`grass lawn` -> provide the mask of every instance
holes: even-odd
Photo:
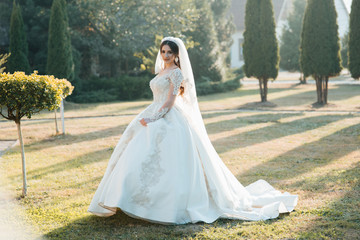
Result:
[[[113,149],[125,128],[134,116],[148,105],[151,101],[122,102],[99,104],[66,104],[66,135],[55,136],[53,113],[43,113],[34,117],[34,121],[23,121],[28,180],[28,197],[19,200],[22,184],[20,146],[13,148],[0,158],[0,169],[1,187],[12,193],[15,202],[23,207],[17,210],[36,231],[50,239],[269,239],[360,239],[360,86],[331,85],[329,91],[329,105],[323,108],[313,108],[311,104],[316,100],[315,85],[293,85],[283,84],[270,86],[268,98],[274,105],[270,107],[252,103],[260,99],[257,86],[247,85],[237,91],[200,97],[200,105],[209,135],[216,149],[225,163],[242,184],[246,185],[261,178],[266,180],[278,189],[299,195],[299,202],[295,211],[289,214],[282,214],[278,219],[256,222],[233,220],[219,220],[211,224],[200,223],[175,226],[163,226],[131,218],[120,212],[116,215],[108,218],[95,217],[87,212],[87,208],[104,172]],[[17,139],[16,125],[12,122],[0,121],[0,140]],[[246,110],[255,108],[259,109],[274,110],[261,112]],[[235,111],[240,108],[245,110]]]

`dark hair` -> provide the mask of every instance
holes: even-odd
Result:
[[[179,55],[179,49],[176,43],[172,41],[166,40],[162,42],[160,46],[160,51],[161,51],[163,46],[166,45],[168,45],[169,46],[171,50],[176,56],[177,58]],[[178,62],[174,61],[175,65],[177,66],[181,69],[180,63],[180,59],[178,59]]]
[[[176,62],[174,59],[174,64],[180,68],[181,70],[180,60],[178,56],[180,55],[179,54],[179,49],[176,43],[172,41],[166,40],[162,42],[160,46],[160,52],[162,51],[162,47],[165,45],[168,45],[173,53],[174,53],[176,57],[178,57],[178,61]],[[180,88],[180,95],[183,96],[184,92],[184,88],[182,85]]]

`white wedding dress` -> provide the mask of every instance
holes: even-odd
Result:
[[[279,192],[264,180],[260,180],[246,187],[242,186],[221,160],[207,137],[202,137],[186,117],[186,113],[177,101],[172,107],[163,111],[158,111],[173,93],[178,101],[183,97],[178,94],[180,86],[184,84],[182,71],[178,68],[165,75],[157,75],[150,83],[154,98],[153,102],[132,121],[126,129],[116,147],[111,157],[104,176],[93,198],[88,211],[99,216],[111,216],[119,209],[131,216],[159,223],[170,224],[180,224],[202,222],[210,223],[219,218],[228,218],[246,220],[264,220],[277,217],[280,213],[292,211],[297,204],[298,196]],[[154,120],[146,127],[142,126],[139,121],[142,117]]]

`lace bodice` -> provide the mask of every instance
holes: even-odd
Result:
[[[149,85],[153,93],[153,102],[144,112],[141,117],[150,119],[150,121],[155,121],[163,117],[170,110],[173,105],[175,101],[176,96],[179,94],[179,90],[181,86],[183,81],[183,77],[180,69],[177,68],[167,73],[162,75],[158,75],[150,81]]]
[[[153,93],[154,102],[160,103],[164,103],[167,100],[170,87],[173,86],[173,90],[172,94],[177,95],[178,93],[183,79],[182,78],[181,69],[177,68],[166,74],[162,75],[158,75],[150,81],[150,87]]]

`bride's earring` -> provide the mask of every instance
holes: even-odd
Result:
[[[176,57],[175,60],[176,64],[179,60],[178,57]]]

